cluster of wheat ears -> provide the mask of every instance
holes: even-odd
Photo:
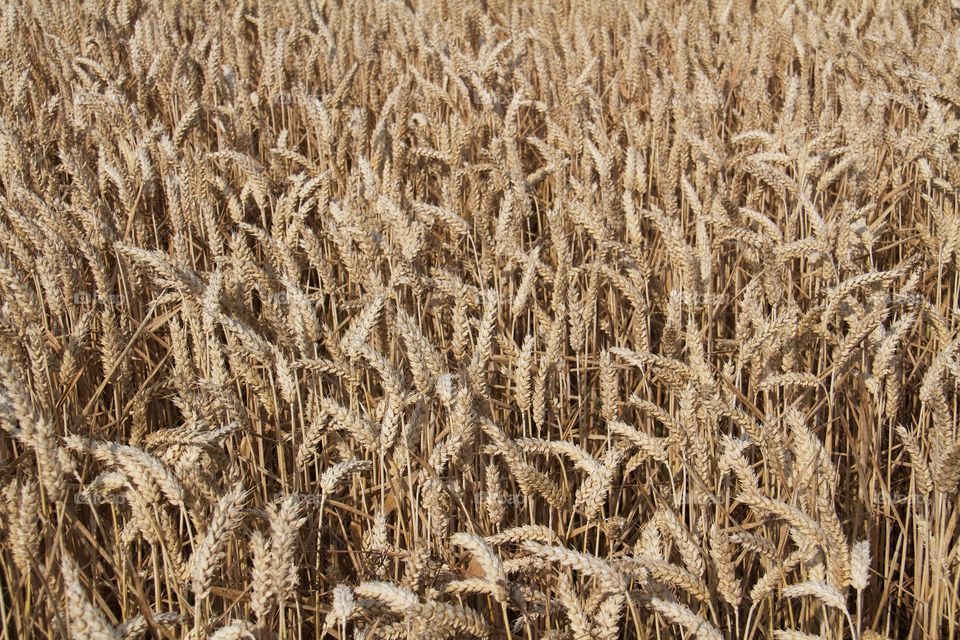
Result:
[[[526,2],[497,0],[95,1],[28,0],[2,3],[0,39],[0,636],[98,639],[513,638],[871,639],[956,637],[960,615],[957,494],[960,477],[960,18],[947,2],[788,0]]]

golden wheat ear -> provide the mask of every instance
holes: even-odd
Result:
[[[0,3],[0,614],[3,637],[447,639],[482,637],[568,640],[638,638],[945,638],[958,636],[957,496],[960,484],[960,41],[952,2],[538,1],[469,0],[257,2],[19,0]]]

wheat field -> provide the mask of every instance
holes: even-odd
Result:
[[[0,635],[7,638],[316,639],[927,639],[960,637],[960,426],[960,10],[939,1],[773,1],[233,0],[7,0],[0,19]]]

